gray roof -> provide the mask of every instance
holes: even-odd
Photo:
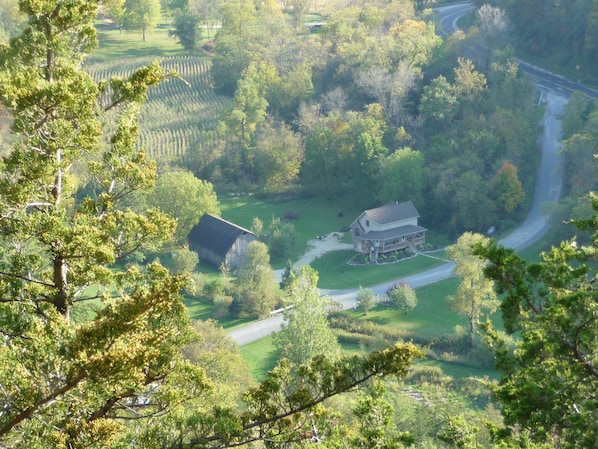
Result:
[[[226,256],[228,252],[238,237],[245,234],[249,234],[255,236],[255,234],[248,230],[223,219],[210,214],[206,214],[201,217],[199,222],[193,227],[188,236],[189,244],[191,249],[202,247],[222,256]]]
[[[386,224],[400,221],[411,218],[419,218],[420,216],[412,201],[399,202],[395,201],[386,204],[377,208],[365,210],[364,214],[370,219],[380,224]]]

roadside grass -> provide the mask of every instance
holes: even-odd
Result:
[[[342,289],[357,288],[358,286],[369,287],[401,278],[444,264],[444,260],[419,255],[413,258],[394,263],[383,265],[364,265],[356,266],[347,264],[354,253],[350,250],[329,252],[310,264],[319,274],[319,287],[327,289]],[[433,253],[435,257],[444,258],[444,252]]]
[[[412,311],[405,313],[394,308],[379,304],[365,315],[358,309],[345,312],[346,314],[358,319],[398,329],[408,338],[417,336],[428,339],[441,336],[454,334],[456,325],[465,326],[467,323],[466,319],[450,309],[446,297],[455,293],[458,285],[458,279],[453,278],[416,289],[418,304]]]
[[[451,278],[447,280],[436,283],[417,289],[418,305],[413,311],[405,314],[393,308],[379,305],[366,315],[358,310],[345,311],[348,315],[384,326],[398,328],[403,331],[407,341],[417,336],[428,339],[450,335],[454,335],[456,326],[466,326],[467,322],[465,318],[451,310],[446,299],[449,295],[454,294],[458,285],[458,279]],[[272,342],[272,335],[256,341],[240,347],[240,351],[248,365],[253,376],[258,380],[263,380],[267,372],[276,366],[278,354]],[[475,376],[481,377],[485,376],[496,377],[496,372],[460,363],[428,359],[416,362],[441,367],[446,374],[456,378]],[[359,344],[342,344],[343,352],[348,355],[364,353]]]
[[[263,381],[265,378],[267,373],[275,367],[279,358],[279,354],[274,346],[272,336],[270,335],[254,342],[244,345],[240,349],[241,355],[246,362],[250,373],[256,381]]]

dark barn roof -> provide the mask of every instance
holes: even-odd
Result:
[[[191,247],[202,247],[211,250],[211,251],[224,257],[232,246],[239,236],[247,234],[256,235],[248,230],[223,219],[210,214],[204,214],[201,218],[197,225],[192,228],[189,235],[189,242]]]

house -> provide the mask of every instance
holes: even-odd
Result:
[[[351,225],[351,233],[355,251],[369,256],[372,261],[378,260],[378,255],[408,248],[414,249],[418,245],[424,244],[426,228],[419,226],[418,221],[420,216],[412,201],[390,202],[377,208],[365,210]]]
[[[192,229],[189,234],[189,248],[198,253],[200,261],[206,262],[219,268],[225,260],[231,270],[237,269],[244,261],[245,256],[248,244],[253,241],[257,240],[257,236],[248,230],[223,219],[210,214],[205,214]]]

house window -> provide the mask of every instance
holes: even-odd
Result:
[[[366,220],[366,226],[370,227],[368,226],[370,226],[370,221],[368,220]]]
[[[360,234],[360,232],[358,228],[355,228],[354,231],[355,236],[359,236]]]

